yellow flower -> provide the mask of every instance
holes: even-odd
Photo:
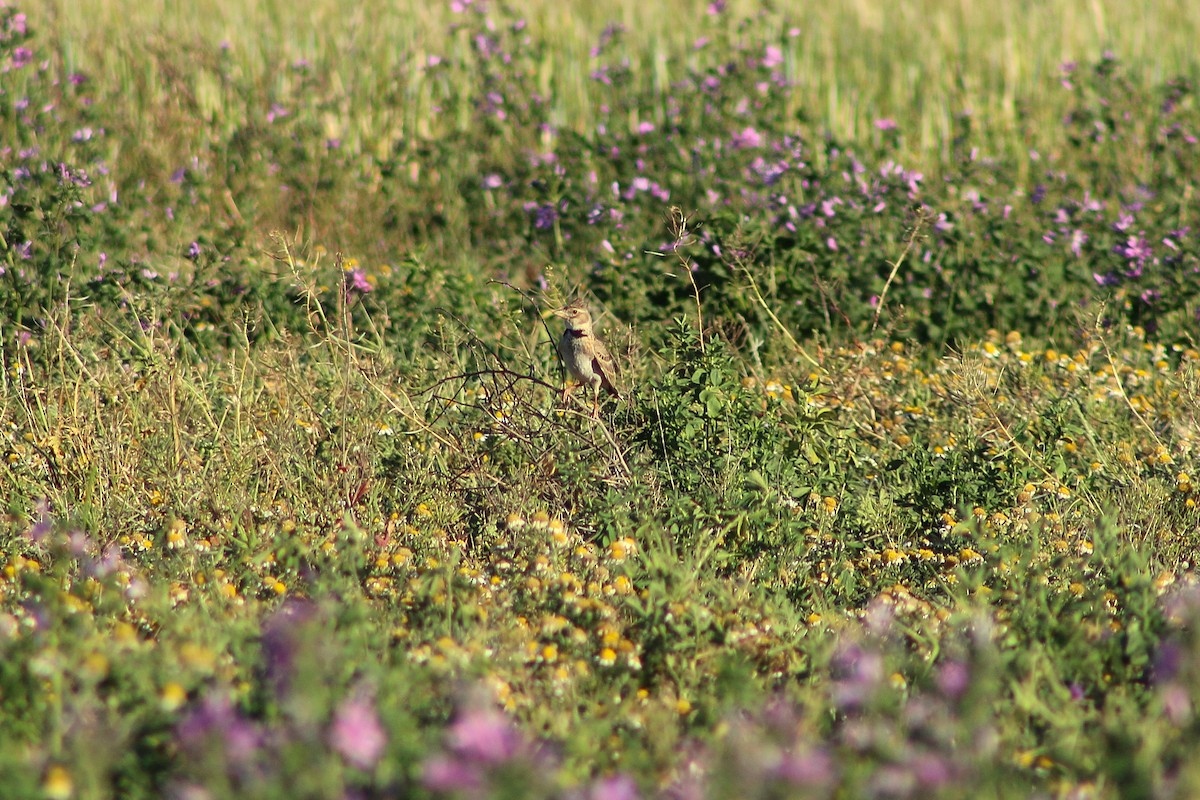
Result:
[[[73,782],[69,773],[62,765],[53,765],[47,770],[42,787],[44,795],[51,800],[66,800],[73,795]]]
[[[169,549],[181,549],[186,543],[186,523],[181,519],[176,518],[171,521],[166,536],[166,543]]]
[[[610,544],[609,551],[610,557],[615,561],[619,562],[624,560],[630,555],[636,551],[636,545],[632,539],[626,537],[614,541]]]
[[[160,705],[162,709],[168,712],[173,712],[183,706],[187,699],[187,693],[183,686],[176,682],[169,682],[163,686],[160,695]]]

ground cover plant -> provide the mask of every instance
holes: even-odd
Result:
[[[1197,791],[1200,587],[1194,576],[1200,435],[1200,237],[1196,225],[1198,12],[1194,4],[994,3],[979,9],[920,0],[807,9],[753,2],[663,6],[452,3],[437,8],[215,0],[183,10],[104,0],[18,5],[0,0],[0,481],[0,769],[6,798],[757,797],[1192,797]],[[585,298],[621,368],[621,400],[562,402],[554,307]]]

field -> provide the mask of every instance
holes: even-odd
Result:
[[[1200,3],[861,1],[814,6],[773,2],[552,3],[290,1],[0,0],[0,793],[6,798],[573,798],[1188,798],[1200,795],[1200,581],[1200,483],[1200,100]],[[556,309],[575,297],[587,301],[620,368],[621,398],[563,397]]]

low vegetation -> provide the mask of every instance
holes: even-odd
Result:
[[[955,12],[917,1],[791,19],[769,4],[715,2],[647,30],[646,10],[601,2],[574,20],[535,2],[529,12],[466,0],[424,13],[303,3],[334,34],[318,40],[277,5],[214,0],[193,36],[114,0],[89,0],[87,17],[0,3],[0,486],[0,775],[11,798],[758,797],[1192,797],[1200,784],[1200,672],[1197,475],[1200,470],[1200,245],[1196,217],[1196,10],[1177,2],[1125,20],[1126,7],[1096,2],[1059,38],[1048,24],[1021,34],[995,20],[1011,3]],[[561,398],[555,307],[584,297],[621,369],[622,399]],[[921,21],[896,32],[908,49],[877,40],[887,13]]]

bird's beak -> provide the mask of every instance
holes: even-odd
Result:
[[[550,315],[566,319],[568,315],[565,308],[558,308],[560,309],[555,309],[550,312]]]

